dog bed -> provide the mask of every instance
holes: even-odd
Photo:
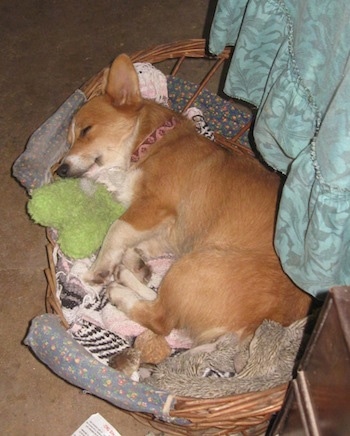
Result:
[[[161,388],[127,377],[106,365],[110,355],[129,346],[125,337],[135,336],[139,327],[124,319],[125,335],[114,331],[108,322],[113,323],[113,314],[104,295],[98,297],[82,288],[74,271],[88,266],[84,260],[77,264],[62,253],[56,241],[57,237],[55,230],[49,229],[47,233],[49,241],[47,248],[50,267],[45,271],[48,280],[47,307],[49,313],[41,315],[32,321],[29,333],[25,341],[39,359],[60,377],[84,390],[108,401],[120,408],[128,411],[137,418],[168,434],[196,434],[201,433],[222,435],[244,432],[244,434],[260,434],[264,433],[273,414],[280,409],[285,395],[288,378],[277,380],[274,387],[261,390],[204,399],[178,395]],[[205,49],[205,40],[191,40],[156,47],[150,50],[140,51],[132,56],[133,62],[156,64],[171,71],[166,80],[168,99],[173,110],[184,112],[192,107],[192,116],[200,131],[221,146],[228,148],[235,153],[242,153],[253,159],[248,136],[251,123],[251,115],[236,108],[233,101],[224,99],[207,89],[230,54],[229,48],[217,57],[207,56]],[[51,167],[56,164],[69,147],[66,141],[67,130],[72,114],[88,99],[100,93],[102,80],[108,69],[100,72],[73,94],[51,118],[32,135],[24,152],[14,164],[13,173],[29,193],[52,180]],[[193,83],[181,77],[182,71],[186,72],[186,62],[193,62],[195,58],[209,68],[200,82]],[[155,287],[171,262],[171,258],[165,257],[155,260],[153,283]],[[169,340],[174,349],[191,347],[189,340],[175,332]],[[155,93],[155,98],[163,95],[161,89],[145,89],[150,94]],[[109,336],[109,344],[105,346],[106,330]],[[85,310],[83,318],[77,314],[80,310]],[[161,86],[159,80],[155,80],[156,87]],[[75,324],[79,317],[83,322]],[[226,375],[214,374],[220,377]]]

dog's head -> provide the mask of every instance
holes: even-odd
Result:
[[[72,146],[57,170],[57,174],[61,177],[79,177],[83,176],[94,177],[101,171],[114,167],[125,169],[128,165],[136,133],[138,116],[143,101],[139,89],[138,77],[131,60],[127,55],[120,55],[114,61],[110,69],[107,79],[104,92],[101,96],[94,97],[81,108],[74,117],[69,130],[68,141]]]

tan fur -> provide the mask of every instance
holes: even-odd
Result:
[[[209,341],[227,332],[235,332],[238,337],[245,337],[256,329],[264,319],[272,319],[286,326],[305,315],[309,309],[310,297],[297,288],[283,272],[273,247],[273,238],[280,179],[277,175],[267,170],[255,159],[230,153],[197,134],[191,122],[163,107],[142,99],[139,92],[137,75],[129,58],[124,54],[114,61],[109,75],[105,95],[90,100],[76,115],[71,136],[75,139],[71,149],[63,163],[62,175],[97,177],[101,171],[117,166],[125,173],[129,207],[121,219],[113,224],[102,247],[97,260],[87,278],[90,282],[105,283],[111,279],[126,250],[149,242],[161,252],[166,248],[172,250],[178,259],[163,280],[157,298],[153,301],[145,301],[133,296],[120,304],[130,317],[159,335],[166,335],[174,328],[185,328],[197,342]],[[130,165],[130,155],[146,137],[172,117],[177,118],[177,125],[150,148],[146,156],[136,164]],[[119,286],[115,304],[124,299]]]

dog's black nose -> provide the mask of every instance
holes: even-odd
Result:
[[[66,163],[64,163],[60,165],[56,172],[59,177],[64,178],[68,177],[69,165]]]

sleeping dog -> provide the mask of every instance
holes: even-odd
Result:
[[[133,320],[149,329],[157,335],[167,336],[173,328],[184,329],[198,344],[212,341],[228,332],[234,333],[239,341],[254,332],[264,319],[271,319],[285,325],[305,316],[309,309],[310,297],[295,286],[283,271],[273,246],[276,211],[281,180],[278,175],[268,170],[255,159],[229,152],[197,133],[192,122],[165,107],[141,97],[137,74],[128,55],[119,55],[110,68],[103,94],[91,99],[77,112],[70,127],[69,138],[71,147],[57,171],[61,177],[87,177],[97,180],[110,169],[118,174],[115,183],[116,199],[127,206],[126,212],[112,224],[95,262],[85,278],[90,283],[107,285],[109,299]],[[176,260],[163,279],[157,295],[136,279],[133,273],[139,274],[141,264],[140,249],[153,257],[170,250],[175,256]]]

